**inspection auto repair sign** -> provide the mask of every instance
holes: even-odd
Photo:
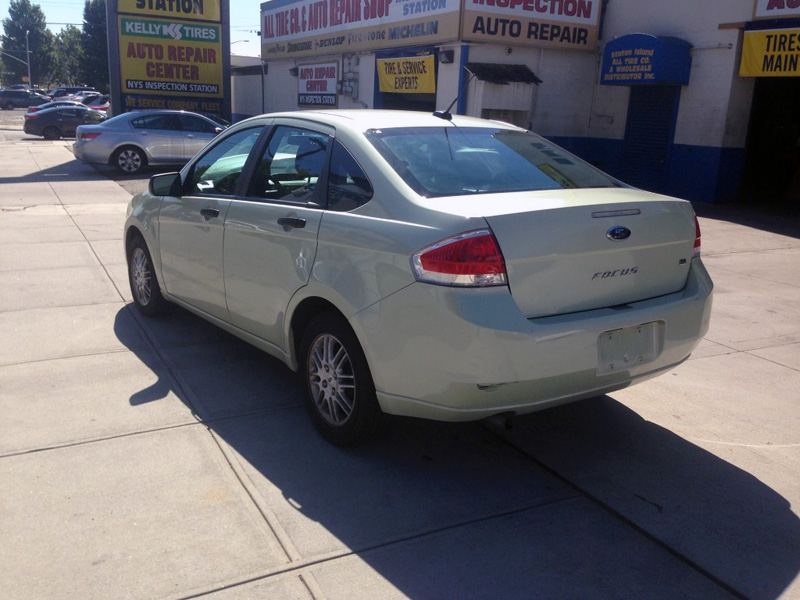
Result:
[[[120,70],[123,110],[150,108],[173,108],[220,114],[223,94],[223,74],[220,0],[118,0],[118,23]]]
[[[598,26],[601,0],[464,0],[465,4],[462,25],[461,39],[468,41],[486,42],[567,49],[595,50],[597,46]]]
[[[272,0],[261,5],[262,58],[266,60],[273,58],[330,54],[366,50],[373,50],[456,40],[458,36],[458,29],[461,0]]]

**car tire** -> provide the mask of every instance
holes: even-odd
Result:
[[[15,107],[13,103],[12,102],[8,102],[4,105],[4,109],[7,110],[13,110]]]
[[[53,126],[48,126],[43,130],[42,134],[45,139],[50,140],[58,140],[61,136],[61,132],[57,127]]]
[[[141,169],[147,165],[147,160],[143,151],[135,146],[126,146],[116,150],[112,156],[112,163],[117,169],[126,174],[131,174],[138,173]]]
[[[301,373],[305,386],[305,405],[312,423],[326,440],[337,446],[350,446],[375,440],[382,434],[388,424],[389,416],[382,412],[378,403],[372,378],[365,356],[353,331],[343,317],[333,313],[322,313],[314,318],[305,329],[300,348],[299,360]]]
[[[164,313],[168,306],[167,301],[162,296],[157,278],[154,271],[152,259],[146,244],[141,236],[137,235],[132,240],[129,246],[127,260],[130,287],[134,303],[139,312],[148,317],[155,317]]]

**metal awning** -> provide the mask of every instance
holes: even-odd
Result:
[[[528,66],[519,64],[477,63],[467,63],[466,68],[470,73],[480,80],[493,84],[504,85],[517,82],[533,84],[538,85],[543,82]]]

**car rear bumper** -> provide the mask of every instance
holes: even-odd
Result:
[[[694,259],[685,288],[675,293],[619,307],[594,310],[538,319],[526,319],[519,310],[507,288],[461,289],[415,283],[353,316],[351,323],[364,345],[382,409],[387,413],[451,421],[474,420],[505,412],[524,413],[617,390],[658,375],[685,360],[708,331],[713,285],[700,259]],[[605,333],[648,323],[657,323],[658,349],[640,365],[632,355],[630,367],[621,360],[613,372],[600,368],[604,360],[597,341]]]
[[[93,150],[87,142],[82,142],[78,141],[73,144],[72,149],[73,153],[76,158],[85,162],[99,164],[107,164],[109,161],[109,152]]]

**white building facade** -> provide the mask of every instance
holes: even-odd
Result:
[[[250,98],[250,109],[234,101],[234,119],[254,114],[252,99],[259,98],[265,112],[327,107],[442,110],[509,121],[532,130],[556,142],[604,170],[637,187],[701,202],[726,202],[745,197],[767,203],[794,196],[800,131],[800,69],[800,3],[788,0],[568,0],[272,0],[261,5],[262,73],[246,79],[255,90],[234,96]]]

